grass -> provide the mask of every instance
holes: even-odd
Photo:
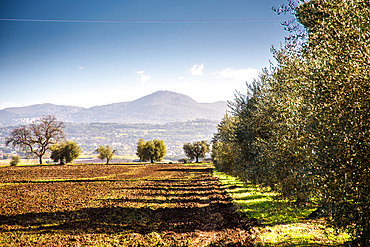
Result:
[[[226,187],[227,191],[238,205],[240,212],[244,214],[249,218],[254,218],[258,223],[253,229],[254,233],[259,236],[259,244],[266,246],[310,246],[314,245],[337,246],[349,240],[350,236],[344,233],[337,233],[331,228],[325,225],[324,219],[308,220],[305,218],[316,208],[312,207],[296,207],[291,205],[287,202],[275,200],[277,194],[266,189],[255,186],[249,183],[244,183],[236,178],[214,170],[214,176],[218,178],[222,185]]]

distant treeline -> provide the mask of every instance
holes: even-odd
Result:
[[[184,158],[183,151],[183,143],[201,140],[206,140],[210,141],[215,131],[218,122],[203,119],[184,122],[176,122],[165,124],[128,124],[106,123],[75,124],[65,123],[64,131],[67,139],[76,142],[82,149],[82,153],[93,154],[95,155],[94,151],[101,145],[105,146],[110,145],[116,150],[118,155],[135,155],[137,150],[137,142],[141,139],[159,139],[163,141],[167,149],[167,156],[175,158]],[[6,138],[14,128],[14,126],[0,128],[0,143],[4,144]],[[3,147],[4,151],[10,152],[10,147]]]

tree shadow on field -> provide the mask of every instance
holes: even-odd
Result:
[[[70,234],[91,233],[104,233],[108,234],[127,233],[135,233],[146,234],[154,231],[158,232],[169,231],[177,233],[188,233],[196,230],[205,231],[238,228],[249,228],[248,223],[243,223],[233,204],[232,200],[214,179],[208,176],[201,176],[190,180],[175,179],[155,180],[145,180],[141,186],[132,186],[125,184],[115,190],[122,190],[121,197],[110,199],[98,199],[101,207],[82,208],[70,211],[44,212],[25,213],[16,215],[0,215],[0,232],[27,232],[31,233],[62,232]],[[127,195],[127,191],[133,191]]]
[[[161,169],[157,170],[160,171],[177,172],[182,172],[199,173],[203,173],[208,174],[212,173],[213,169],[214,168],[175,168],[171,169]]]
[[[185,199],[180,197],[176,198],[164,199],[164,200],[152,198],[148,199],[137,198],[135,199],[108,199],[104,201],[113,202],[134,202],[138,203],[155,204],[174,204],[181,203],[185,204],[192,203],[203,204],[207,204],[207,205],[211,203],[211,200],[206,197],[207,199],[202,198],[198,196],[199,197],[188,196],[192,198]],[[220,204],[228,203],[232,201],[232,199],[221,199],[223,200],[218,200],[217,203]]]
[[[242,227],[239,221],[239,217],[231,207],[230,203],[226,202],[214,202],[205,207],[187,207],[159,208],[155,209],[147,207],[136,208],[118,207],[84,208],[80,210],[38,213],[28,213],[11,216],[0,216],[0,232],[38,232],[40,233],[60,231],[70,234],[91,233],[95,233],[116,234],[120,232],[125,233],[137,233],[144,234],[152,232],[172,231],[178,233],[191,232],[195,230],[219,230],[229,228]],[[218,211],[217,218],[213,213]]]
[[[135,187],[117,188],[115,189],[118,190],[123,189],[128,190],[126,189],[134,190],[153,191],[171,190],[174,191],[190,191],[198,192],[198,194],[201,192],[212,191],[215,189],[214,188],[202,186],[190,186],[182,185],[184,186],[179,185],[169,186],[165,186],[161,187],[157,186],[152,185],[154,186]]]
[[[22,227],[22,231],[52,231],[59,230],[69,232],[74,232],[78,231],[98,233],[113,233],[130,231],[140,233],[147,233],[153,230],[158,230],[158,228],[167,228],[179,221],[175,216],[178,210],[172,210],[175,212],[169,212],[169,209],[154,210],[149,208],[133,208],[111,207],[103,207],[101,208],[86,208],[74,211],[69,211],[50,213],[29,213],[12,216],[0,217],[0,225],[17,225]],[[186,209],[182,214],[190,215],[193,213]],[[195,222],[187,222],[190,227],[195,226]],[[163,227],[161,222],[166,222],[167,227]],[[1,232],[5,232],[13,230],[2,229]],[[174,215],[170,218],[168,217]]]
[[[106,182],[121,182],[126,180],[118,179],[83,179],[85,178],[79,179],[71,179],[65,178],[67,179],[61,179],[41,180],[15,180],[7,181],[7,183],[24,184],[45,184],[64,183],[81,183],[79,182],[87,183]]]

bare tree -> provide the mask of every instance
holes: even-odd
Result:
[[[13,130],[10,137],[6,138],[6,145],[11,145],[14,147],[19,147],[24,150],[28,150],[34,154],[39,157],[40,164],[42,164],[44,155],[51,145],[56,143],[60,140],[65,138],[63,130],[65,126],[64,126],[63,122],[57,121],[55,116],[50,115],[48,116],[44,116],[35,121],[27,126],[24,125],[20,127]]]

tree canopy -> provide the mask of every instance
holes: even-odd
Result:
[[[110,160],[112,159],[114,154],[116,151],[117,150],[112,150],[112,148],[108,145],[105,147],[101,145],[101,146],[94,151],[97,153],[98,153],[98,158],[104,160],[102,159],[106,159],[106,164],[109,164]]]
[[[50,146],[65,138],[64,131],[63,133],[64,126],[63,122],[57,121],[55,116],[48,115],[50,116],[44,116],[38,119],[27,126],[24,125],[20,127],[16,128],[11,132],[11,136],[6,139],[6,145],[11,145],[14,147],[19,147],[23,149],[23,150],[27,150],[39,157],[39,163],[42,164],[43,162],[43,157]]]
[[[66,142],[62,142],[54,145],[50,147],[51,152],[52,151],[51,155],[51,159],[53,159],[55,163],[56,162],[60,162],[60,164],[62,164],[71,163],[71,162],[79,157],[81,152],[81,148],[74,142],[72,141],[68,141]]]
[[[193,143],[189,143],[189,142],[184,143],[183,148],[185,154],[190,160],[194,160],[195,159],[197,163],[199,162],[199,158],[204,158],[206,153],[209,151],[209,144],[204,140],[202,141],[198,141]]]
[[[140,139],[137,144],[137,154],[141,162],[142,161],[149,161],[154,164],[154,161],[162,161],[163,158],[166,154],[166,148],[162,140],[157,140],[157,139],[146,141],[146,142],[142,139]]]

